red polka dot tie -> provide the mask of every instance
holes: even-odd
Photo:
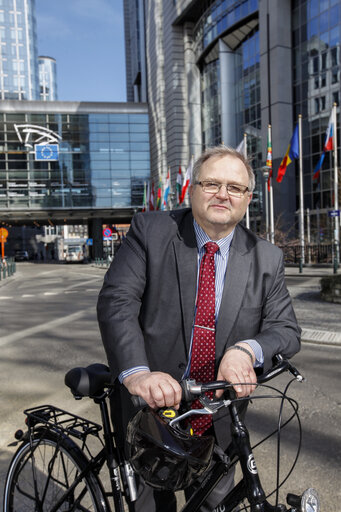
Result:
[[[192,345],[192,350],[190,372],[190,378],[194,379],[198,382],[206,383],[214,380],[215,348],[215,269],[214,254],[219,250],[219,246],[214,242],[207,242],[205,246],[206,251],[202,259],[199,271],[199,279],[197,299],[197,305]],[[212,422],[211,415],[192,416],[191,424],[195,434],[200,435],[211,426]],[[193,409],[203,408],[197,399],[192,405]]]

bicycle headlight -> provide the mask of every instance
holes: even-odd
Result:
[[[301,500],[301,511],[299,512],[319,512],[320,510],[320,500],[318,494],[316,490],[312,488],[308,488],[302,495]]]

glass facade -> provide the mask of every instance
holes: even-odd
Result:
[[[58,100],[57,87],[57,78],[56,63],[55,59],[48,57],[44,57],[40,56],[38,59],[39,69],[39,78],[40,96],[40,100],[45,101],[54,101]]]
[[[29,100],[39,100],[36,24],[34,12],[35,6],[35,0],[0,0],[0,99]]]
[[[202,105],[202,142],[204,148],[221,144],[222,140],[221,127],[221,108],[220,85],[220,64],[219,59],[217,59],[204,66],[201,77]]]
[[[333,104],[338,104],[337,113],[339,127],[340,72],[341,0],[300,0],[293,4],[292,18],[293,36],[293,82],[294,104],[294,119],[302,113],[303,129],[303,144],[304,200],[305,208],[310,208],[311,218],[311,229],[315,242],[319,242],[333,238],[333,220],[327,215],[319,215],[333,208],[334,199],[333,184],[333,178],[334,174],[332,152],[327,152],[320,174],[319,178],[313,180],[314,170],[322,153],[325,140],[325,134]]]
[[[257,13],[258,9],[258,0],[217,0],[209,7],[195,29],[195,40],[196,52],[198,56],[219,36],[225,32],[231,27],[246,17],[253,13]]]
[[[256,188],[250,208],[252,215],[260,218],[262,200],[262,175],[261,171],[262,159],[261,116],[260,89],[260,67],[259,30],[254,30],[240,45],[235,51],[235,70],[236,82],[235,86],[236,108],[236,131],[238,135],[238,143],[242,140],[243,134],[247,133],[248,154],[251,158],[256,177]],[[221,119],[221,79],[220,60],[216,59],[202,66],[201,79],[202,125],[202,136],[203,148],[221,144],[222,140]]]
[[[20,113],[6,113],[0,113],[0,210],[21,210],[77,208],[121,208],[142,207],[144,183],[150,176],[149,138],[148,115],[141,113],[90,113],[86,114]],[[59,144],[58,159],[44,160],[44,152],[41,160],[37,160],[40,156],[35,149],[35,143],[44,144],[44,137],[50,137],[50,144]]]
[[[260,74],[259,30],[255,30],[254,33],[247,37],[242,43],[238,51],[239,56],[236,75],[238,77],[236,85],[237,125],[237,131],[239,134],[239,140],[242,140],[243,133],[247,133],[247,153],[251,161],[252,166],[255,172],[256,181],[256,185],[252,201],[250,205],[250,212],[252,216],[256,217],[260,220],[262,200],[262,148],[261,125],[261,106],[260,91],[261,87]]]

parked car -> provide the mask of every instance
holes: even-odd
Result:
[[[16,251],[15,254],[15,261],[28,261],[29,259],[29,257],[28,252],[23,250],[24,251]]]
[[[82,246],[69,246],[65,257],[66,262],[83,262],[84,260],[84,256]]]

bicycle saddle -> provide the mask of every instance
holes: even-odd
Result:
[[[90,397],[101,395],[104,391],[104,387],[108,386],[112,381],[112,379],[109,367],[103,364],[98,363],[94,363],[85,368],[77,367],[70,370],[66,373],[64,381],[66,386],[68,386],[75,398]]]

